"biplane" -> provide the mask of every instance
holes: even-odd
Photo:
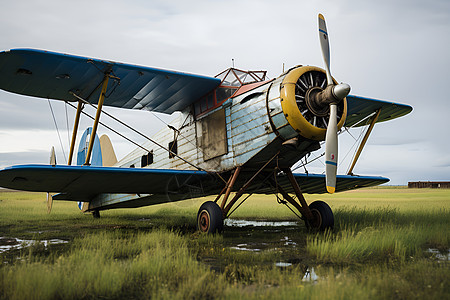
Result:
[[[57,165],[54,157],[49,165],[17,165],[0,169],[0,186],[18,190],[47,192],[49,210],[54,200],[76,201],[83,212],[91,212],[97,218],[103,209],[130,208],[183,200],[215,194],[217,199],[202,204],[196,217],[199,231],[210,233],[222,231],[224,222],[251,194],[273,194],[278,201],[286,204],[311,228],[323,230],[334,226],[334,217],[331,209],[324,201],[315,201],[308,205],[303,193],[332,193],[387,183],[390,179],[383,177],[353,175],[353,168],[375,124],[406,115],[413,109],[408,105],[350,95],[350,85],[336,81],[331,75],[328,34],[324,17],[319,14],[319,36],[325,68],[301,65],[289,69],[276,78],[268,79],[266,71],[246,71],[230,68],[214,77],[203,76],[31,49],[16,49],[0,53],[0,88],[9,92],[42,98],[65,101],[76,109],[69,156],[67,165]],[[103,106],[152,111],[167,114],[179,112],[177,118],[153,137],[149,137],[103,110]],[[97,131],[101,116],[109,117],[144,137],[147,141],[118,161],[107,135],[98,138]],[[337,175],[338,153],[338,135],[349,128],[368,126],[347,175]],[[293,173],[292,166],[320,148],[324,144],[325,174]],[[75,166],[73,164],[79,121],[83,114],[93,119],[93,125],[85,131],[79,143]],[[96,110],[95,116],[86,115],[85,106],[93,106]]]

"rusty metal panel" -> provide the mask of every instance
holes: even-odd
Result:
[[[253,156],[253,155],[257,153],[252,153],[252,152],[261,150],[261,149],[269,143],[270,143],[269,139],[267,138],[268,134],[262,134],[262,135],[254,137],[253,139],[245,141],[245,142],[235,145],[235,150],[236,154],[235,157],[249,153]]]
[[[202,124],[202,149],[204,156],[205,160],[211,159],[225,154],[228,152],[228,147],[226,129],[225,109],[220,109],[210,114],[201,120]]]

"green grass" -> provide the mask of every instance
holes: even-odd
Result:
[[[0,192],[0,237],[11,237],[36,240],[63,239],[70,243],[47,246],[37,243],[25,248],[0,253],[0,299],[120,299],[124,298],[183,299],[236,299],[444,299],[450,297],[450,278],[449,261],[438,260],[428,249],[438,249],[447,255],[450,246],[450,190],[432,190],[381,187],[329,195],[307,195],[308,202],[318,199],[328,202],[334,211],[336,222],[334,230],[323,233],[308,232],[302,224],[293,228],[228,228],[222,235],[206,236],[195,232],[196,212],[201,203],[212,198],[126,210],[104,211],[100,220],[81,214],[73,202],[55,202],[52,214],[46,214],[45,193]],[[269,196],[253,196],[234,214],[233,218],[276,220],[297,220],[292,213]],[[315,283],[302,281],[306,269],[313,267],[319,278]],[[243,251],[232,248],[241,243],[253,243],[260,251]],[[293,264],[283,269],[274,265],[279,261]],[[286,236],[296,246],[285,246]]]

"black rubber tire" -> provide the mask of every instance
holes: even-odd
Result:
[[[316,218],[316,222],[313,223],[315,224],[310,224],[307,220],[306,223],[307,227],[313,229],[323,231],[327,229],[333,229],[334,225],[334,216],[332,211],[328,204],[324,202],[319,200],[320,201],[315,201],[310,204],[309,207],[313,214]]]
[[[100,217],[100,212],[98,210],[94,210],[92,214],[93,214],[93,218],[95,219],[99,219]]]
[[[222,232],[223,228],[223,214],[221,209],[218,204],[212,201],[208,201],[203,203],[199,209],[197,216],[197,229],[201,232],[207,233],[209,234]]]

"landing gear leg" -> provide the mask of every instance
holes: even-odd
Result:
[[[100,218],[100,214],[99,210],[95,210],[94,209],[93,214],[94,219],[99,219]]]
[[[293,199],[289,194],[284,191],[282,187],[275,182],[277,189],[282,195],[284,199],[292,205],[300,212],[304,219],[307,227],[312,229],[317,230],[323,231],[329,228],[333,229],[334,223],[334,217],[331,208],[325,202],[321,201],[316,201],[312,203],[308,206],[299,186],[295,178],[290,169],[283,169],[289,180],[298,199],[298,202]]]

